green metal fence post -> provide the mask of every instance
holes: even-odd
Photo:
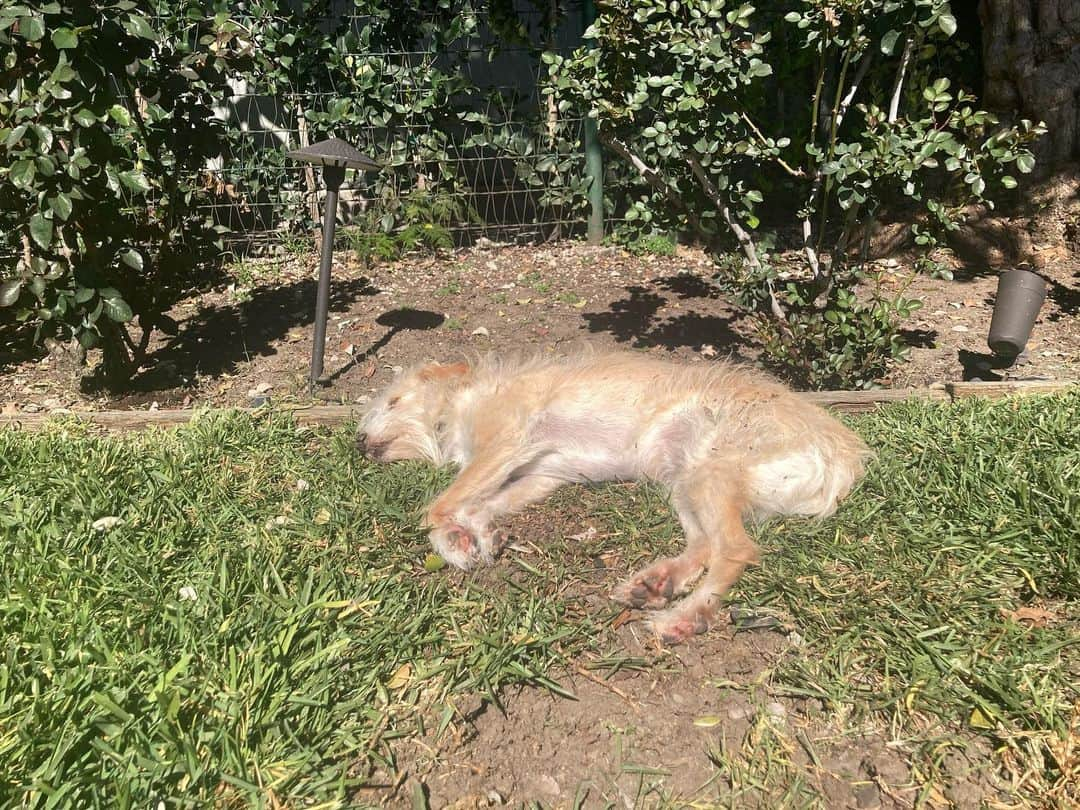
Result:
[[[588,223],[588,239],[590,243],[599,244],[604,237],[604,211],[603,166],[601,147],[598,136],[596,120],[588,116],[584,123],[584,142],[587,172],[591,179],[589,190],[590,212]],[[594,0],[582,0],[582,15],[583,25],[586,30],[595,20],[596,14]]]

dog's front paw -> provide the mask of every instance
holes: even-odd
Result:
[[[482,553],[480,545],[475,534],[467,528],[456,522],[447,522],[432,529],[429,537],[436,552],[451,565],[464,570],[468,570],[476,566],[482,557]]]

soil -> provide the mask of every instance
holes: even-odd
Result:
[[[625,346],[703,362],[719,356],[754,361],[760,353],[752,319],[724,298],[712,283],[713,265],[701,251],[680,245],[675,256],[634,255],[619,247],[594,247],[570,241],[544,246],[481,245],[438,257],[417,257],[366,267],[345,250],[335,254],[324,380],[315,397],[337,403],[364,402],[400,368],[425,359],[447,359],[464,354],[517,349],[564,352],[584,343],[599,347]],[[906,387],[966,379],[1078,379],[1080,369],[1080,180],[1067,176],[1031,193],[1027,211],[1004,217],[975,216],[953,237],[952,252],[943,257],[956,275],[952,281],[919,277],[908,292],[924,301],[904,332],[912,347],[909,361],[896,366],[879,382],[886,387]],[[62,353],[28,350],[20,336],[0,334],[0,406],[5,412],[243,405],[268,397],[277,400],[307,400],[317,256],[306,254],[244,260],[233,266],[231,283],[193,292],[169,313],[180,324],[177,336],[154,335],[147,361],[127,391],[112,393],[76,382],[87,369],[75,367]],[[1022,361],[1006,368],[990,355],[985,344],[1000,270],[1026,264],[1049,281],[1048,295]],[[875,238],[884,285],[899,285],[908,276],[911,259],[896,227],[881,227]]]
[[[463,810],[507,804],[517,807],[533,802],[552,808],[586,807],[727,806],[764,809],[780,806],[823,806],[831,808],[904,808],[913,806],[921,789],[909,766],[910,747],[874,723],[846,724],[823,712],[818,702],[770,696],[766,684],[769,666],[788,651],[798,655],[791,637],[768,631],[712,633],[692,645],[660,657],[645,651],[629,625],[621,627],[626,653],[641,656],[648,669],[610,675],[581,669],[561,677],[560,685],[574,693],[571,700],[534,687],[513,690],[502,696],[502,708],[480,701],[459,706],[465,717],[441,736],[401,745],[396,757],[404,770],[398,790],[382,792],[382,803],[395,807],[419,786],[433,807]],[[950,760],[937,806],[978,807],[982,801],[1006,798],[986,771],[991,751],[974,739]]]

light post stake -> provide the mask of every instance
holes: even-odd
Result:
[[[293,159],[322,167],[322,176],[326,191],[322,232],[322,245],[316,304],[311,364],[309,375],[309,390],[312,394],[323,373],[330,289],[332,260],[339,189],[345,178],[346,169],[351,168],[365,171],[380,169],[379,165],[349,144],[337,138],[331,138],[301,149],[288,152],[287,156]]]

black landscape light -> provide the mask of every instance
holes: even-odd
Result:
[[[1046,296],[1046,282],[1039,274],[1023,268],[1016,268],[1002,274],[999,280],[988,338],[988,345],[994,354],[1011,362],[1023,352],[1035,322]]]
[[[326,191],[322,236],[322,245],[314,327],[314,336],[309,383],[311,392],[322,375],[328,311],[331,267],[339,189],[345,177],[346,168],[364,171],[378,170],[380,166],[369,157],[341,139],[331,138],[306,147],[288,152],[287,156],[295,160],[322,167],[322,176]]]

